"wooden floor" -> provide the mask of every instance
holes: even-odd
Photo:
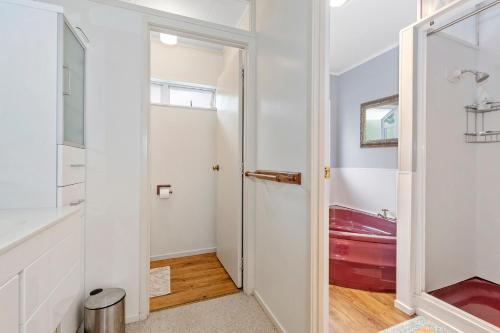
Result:
[[[388,293],[380,293],[370,292],[329,285],[329,292],[330,306],[329,304],[330,333],[375,333],[406,320],[410,319],[410,317],[394,308],[394,303],[395,295]]]
[[[219,261],[214,253],[178,258],[155,261],[150,262],[150,268],[170,266],[171,278],[171,293],[168,295],[150,298],[150,311],[156,311],[188,303],[196,302],[239,292],[240,291],[235,285]]]

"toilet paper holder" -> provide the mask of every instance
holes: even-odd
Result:
[[[171,185],[157,185],[157,189],[156,193],[159,197],[160,194],[160,190],[163,188],[171,188]],[[174,192],[171,190],[168,192],[171,194]]]

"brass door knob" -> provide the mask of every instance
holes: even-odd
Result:
[[[218,164],[216,165],[215,165],[212,167],[213,171],[219,171],[220,170],[220,166]]]

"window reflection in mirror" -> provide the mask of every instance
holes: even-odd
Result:
[[[398,95],[394,95],[361,104],[361,138],[360,147],[372,147],[397,146],[399,131],[398,127],[399,101]]]

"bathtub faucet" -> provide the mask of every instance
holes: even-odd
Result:
[[[392,215],[389,210],[390,209],[383,208],[382,210],[381,208],[381,213],[378,213],[377,216],[387,220],[395,223],[397,220],[397,218],[393,216],[390,215]]]

